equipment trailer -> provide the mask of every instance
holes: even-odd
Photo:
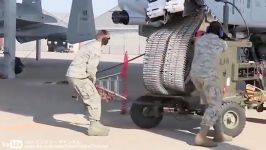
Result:
[[[222,80],[220,85],[223,90],[223,98],[222,115],[221,119],[225,134],[235,137],[239,135],[244,130],[246,119],[245,108],[252,108],[260,112],[264,111],[263,103],[266,99],[266,95],[264,96],[265,91],[263,91],[265,77],[263,77],[264,71],[266,69],[263,63],[256,63],[253,61],[247,60],[252,51],[252,43],[248,41],[227,41],[227,48],[220,58],[220,76]],[[198,93],[194,92],[190,94],[173,96],[167,95],[146,95],[139,98],[131,105],[131,118],[136,125],[142,128],[152,128],[157,126],[161,122],[166,108],[174,110],[175,113],[180,114],[190,114],[203,115],[206,107],[205,105],[200,103],[200,98]],[[246,87],[242,86],[247,83]]]

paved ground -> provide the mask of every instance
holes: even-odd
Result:
[[[60,81],[65,80],[64,74],[72,56],[68,54],[50,56],[50,54],[44,54],[44,59],[36,63],[33,59],[25,59],[24,62],[26,66],[25,72],[17,77],[15,80],[0,80],[0,146],[0,150],[15,148],[32,149],[41,149],[45,150],[52,149],[77,150],[90,149],[95,150],[99,149],[116,150],[135,150],[139,149],[152,150],[173,150],[180,149],[184,150],[199,149],[205,149],[193,146],[193,138],[198,129],[200,118],[196,117],[186,117],[188,118],[179,117],[175,118],[171,115],[166,115],[163,121],[157,128],[148,130],[142,130],[135,126],[132,122],[129,115],[119,115],[120,102],[117,101],[109,103],[103,102],[103,114],[102,119],[103,123],[111,128],[110,136],[106,137],[89,137],[85,135],[86,129],[88,123],[83,117],[83,107],[81,103],[71,98],[72,90],[68,85],[60,84],[62,85],[44,84],[48,81]],[[264,137],[266,134],[265,126],[266,122],[266,114],[248,110],[247,113],[248,119],[246,127],[243,133],[232,142],[219,144],[215,149],[222,150],[244,150],[248,149],[257,150],[265,150],[265,141]],[[142,65],[135,63],[130,65],[129,70],[129,85],[130,99],[134,99],[139,96],[145,93],[141,78]],[[106,62],[101,64],[100,69],[113,65],[115,63]],[[111,60],[111,56],[106,56],[106,60]],[[122,59],[122,57],[117,56],[117,59]],[[113,73],[118,72],[116,69]]]

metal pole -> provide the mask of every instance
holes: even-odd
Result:
[[[41,56],[41,40],[36,40],[36,59],[37,61],[40,60]]]
[[[111,78],[109,78],[105,81],[107,81],[107,89],[110,90],[111,90]]]
[[[115,81],[114,82],[114,91],[115,93],[119,93],[120,89],[119,91],[120,87],[119,89],[119,76],[117,76]]]
[[[124,41],[123,45],[124,53],[126,52],[126,43],[125,36],[125,32],[123,32],[123,43]]]
[[[15,36],[16,38],[16,0],[4,0],[4,35],[5,39],[4,46],[4,64],[5,68],[4,73],[8,79],[14,79],[15,77],[14,69],[15,63],[15,57],[16,41]]]
[[[111,42],[109,45],[109,54],[111,54]]]
[[[141,44],[140,39],[140,35],[138,35],[139,40],[138,51],[138,56],[141,52],[140,51],[141,48],[140,47]]]
[[[225,3],[223,10],[223,24],[225,32],[228,33],[228,29],[229,15],[229,7],[228,3]]]

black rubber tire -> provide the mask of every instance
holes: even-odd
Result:
[[[144,108],[149,107],[153,107],[151,106],[145,105],[143,104],[133,103],[131,107],[130,113],[132,121],[138,126],[141,128],[143,128],[148,129],[153,128],[159,125],[163,118],[163,115],[158,116],[160,117],[152,116],[144,116],[143,111]]]
[[[222,125],[224,133],[230,136],[235,137],[239,135],[240,135],[244,128],[246,123],[246,116],[244,108],[242,108],[239,104],[231,102],[227,102],[229,103],[224,103],[222,107],[222,117],[219,119],[223,119],[222,121]],[[237,123],[234,128],[228,128],[224,123],[225,117],[227,113],[232,113],[236,114],[235,116],[237,120]]]
[[[260,104],[260,105],[256,107],[256,111],[259,112],[263,112],[264,111],[264,107],[263,104]]]

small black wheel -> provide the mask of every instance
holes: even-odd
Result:
[[[256,107],[256,111],[259,112],[263,112],[264,110],[264,108],[263,103],[261,104]]]
[[[222,125],[224,133],[230,136],[235,137],[239,135],[243,130],[245,126],[246,122],[246,117],[244,108],[242,108],[239,104],[231,102],[227,102],[229,103],[224,103],[222,107],[222,115],[220,119],[222,119]]]
[[[133,103],[131,107],[131,108],[130,112],[131,118],[135,124],[141,128],[149,129],[152,128],[156,127],[162,121],[163,117],[162,113],[163,109],[155,106],[142,104],[137,103]],[[156,112],[157,110],[157,114]],[[159,116],[158,114],[159,112]]]

